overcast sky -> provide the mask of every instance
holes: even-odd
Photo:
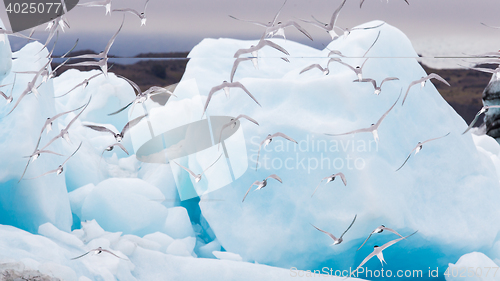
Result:
[[[418,53],[428,56],[453,56],[490,51],[500,50],[500,29],[492,29],[479,24],[483,22],[495,26],[500,26],[500,0],[409,0],[410,6],[402,0],[366,0],[361,10],[359,6],[359,0],[348,0],[338,19],[337,24],[343,27],[352,27],[374,19],[382,20],[400,29],[409,37]],[[282,4],[284,0],[178,0],[174,1],[150,0],[147,10],[147,26],[140,27],[140,19],[128,13],[125,24],[110,53],[122,56],[132,56],[140,53],[153,52],[188,51],[205,37],[228,37],[242,39],[258,39],[263,31],[261,27],[232,19],[227,15],[232,15],[240,18],[266,22],[271,20]],[[121,24],[122,13],[116,13],[106,16],[104,7],[89,8],[85,7],[76,7],[67,14],[71,27],[66,33],[61,35],[58,47],[60,51],[71,46],[77,38],[81,38],[77,49],[92,49],[99,51],[103,49],[109,39]],[[322,21],[328,21],[342,0],[288,0],[278,19],[282,21],[297,18],[310,19],[311,15]],[[287,38],[320,48],[329,43],[329,36],[317,27],[304,23],[303,27],[307,29],[314,38],[313,43],[296,31],[287,31]],[[144,0],[114,0],[112,8],[122,8],[127,7],[143,10]],[[7,15],[3,8],[0,15],[3,22],[8,26]],[[40,32],[37,37],[43,37],[44,33]],[[80,3],[89,2],[80,0]]]

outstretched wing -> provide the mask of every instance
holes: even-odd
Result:
[[[249,188],[246,193],[242,200],[243,203],[244,201],[252,187],[255,185],[259,185],[260,182],[259,181],[255,181]]]
[[[358,251],[362,248],[364,244],[368,241],[371,236],[372,236],[373,232],[366,238],[366,239],[363,243],[357,250]]]
[[[71,260],[75,260],[80,258],[90,253],[90,252],[91,251],[87,252],[84,254],[74,258],[71,258]]]
[[[312,64],[306,67],[302,70],[301,70],[299,74],[301,74],[314,68],[318,68],[319,70],[324,71],[324,69],[318,64]]]
[[[326,234],[334,240],[337,240],[337,238],[332,234],[317,227],[312,224],[311,224],[313,227],[322,232]]]
[[[276,133],[271,136],[271,138],[277,137],[281,137],[293,142],[297,144],[297,141],[296,141],[292,138],[288,136],[283,133],[279,132]]]
[[[344,174],[341,172],[340,172],[336,174],[335,173],[334,177],[339,176],[341,177],[341,179],[346,187],[347,183],[347,181]]]
[[[348,228],[344,231],[340,237],[341,239],[345,233],[351,228],[355,221],[357,217],[357,214],[356,214],[352,222]]]
[[[266,178],[266,179],[271,178],[272,178],[280,182],[281,184],[282,182],[282,181],[280,177],[275,174],[271,174],[271,175]]]
[[[127,131],[132,127],[138,124],[146,115],[142,115],[142,116],[136,118],[128,122],[124,127],[121,132],[122,136],[124,136]]]
[[[230,83],[232,87],[238,87],[245,91],[259,106],[261,106],[260,104],[256,99],[248,90],[244,85],[239,82],[232,82],[234,83]]]

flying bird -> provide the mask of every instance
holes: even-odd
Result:
[[[329,23],[324,23],[318,20],[313,16],[311,17],[315,20],[314,21],[310,21],[302,20],[303,21],[314,25],[320,28],[325,30],[331,37],[332,40],[334,40],[338,38],[338,37],[334,30],[335,24],[341,10],[346,2],[346,0],[343,0],[341,4],[334,12],[331,18]]]
[[[192,177],[194,177],[195,182],[197,183],[202,180],[202,175],[211,167],[222,157],[222,153],[214,162],[199,174],[195,174],[194,172],[187,168],[174,161],[173,162],[189,173]]]
[[[401,92],[398,98],[394,104],[390,107],[388,111],[385,112],[382,116],[377,122],[376,124],[372,124],[370,127],[356,130],[349,132],[341,134],[327,134],[325,135],[334,136],[338,136],[366,132],[371,132],[373,135],[376,142],[378,142],[379,138],[378,133],[378,129],[383,120],[394,107],[398,101],[401,95]]]
[[[13,89],[15,85],[16,78],[16,74],[15,73],[13,83],[11,83],[12,85],[11,91],[9,96],[7,96],[4,92],[0,90],[0,95],[5,99],[7,104],[10,104],[12,102],[13,98],[12,93],[13,93]],[[0,88],[10,85],[11,84],[3,84],[5,85],[0,85]]]
[[[347,183],[347,181],[344,174],[342,172],[338,172],[340,173],[333,174],[322,179],[316,188],[311,196],[312,198],[313,196],[319,187],[321,183],[325,180],[327,180],[326,183],[326,184],[335,180],[335,179],[338,175],[342,180],[342,181],[346,187]]]
[[[146,25],[146,19],[147,21],[146,15],[146,11],[149,0],[146,0],[144,7],[142,12],[139,12],[134,9],[129,8],[119,9],[113,9],[113,12],[117,11],[118,12],[128,12],[138,16],[141,21],[141,26]]]
[[[374,29],[379,27],[383,25],[384,23],[384,22],[380,24],[375,26],[367,27],[363,27],[347,28],[343,28],[336,26],[333,27],[336,28],[339,30],[340,30],[344,37],[345,38],[349,35],[350,35],[351,32],[355,30],[363,30]]]
[[[176,97],[174,93],[169,89],[156,86],[153,86],[144,92],[140,88],[136,83],[129,79],[120,75],[116,76],[123,79],[131,85],[136,93],[135,99],[120,109],[107,115],[114,115],[119,113],[123,111],[132,105],[132,109],[130,111],[130,115],[133,113],[135,105],[141,103],[143,103],[150,99],[154,96],[162,94],[170,96],[174,96]]]
[[[423,144],[439,139],[443,138],[449,135],[451,133],[447,133],[446,135],[440,137],[429,139],[423,142],[418,142],[418,143],[415,148],[413,148],[407,157],[404,162],[396,171],[400,170],[406,163],[411,156],[413,152],[414,151],[415,151],[415,155],[422,149],[423,145]]]
[[[280,132],[278,132],[272,135],[270,133],[260,144],[259,148],[258,153],[256,164],[256,171],[258,167],[259,155],[260,157],[260,151],[263,144],[265,148],[266,147],[271,143],[274,138],[278,137],[285,138],[285,139],[295,143],[297,144],[297,141],[296,141],[290,137]]]
[[[233,80],[236,70],[239,65],[240,62],[244,61],[251,60],[255,68],[258,69],[257,57],[249,57],[247,58],[238,58],[234,61],[233,66],[231,72],[230,78],[230,82],[233,82]]]
[[[329,73],[329,66],[332,61],[340,61],[340,59],[338,58],[330,58],[328,62],[326,67],[324,68],[319,64],[312,64],[308,66],[301,70],[299,74],[306,72],[315,68],[319,69],[324,75],[328,75]]]
[[[290,27],[294,27],[312,41],[313,41],[313,39],[311,35],[302,27],[296,22],[292,20],[290,20],[285,23],[279,22],[275,25],[271,27],[266,28],[266,33],[269,37],[280,36],[281,36],[286,40],[285,32],[285,28]]]
[[[379,95],[381,91],[381,88],[384,83],[388,81],[399,80],[399,78],[393,77],[389,77],[382,80],[382,81],[378,87],[377,84],[376,80],[370,78],[366,78],[361,80],[355,80],[352,82],[371,82],[374,88],[374,93],[375,95]]]
[[[63,171],[63,167],[71,157],[75,155],[76,153],[80,148],[82,144],[82,142],[81,142],[77,149],[56,169],[49,171],[43,174],[33,178],[29,178],[32,179],[34,179],[47,175],[47,174],[56,173],[56,175],[60,175]]]
[[[360,264],[356,269],[354,272],[357,272],[357,270],[373,257],[376,256],[380,261],[383,267],[383,263],[386,262],[384,259],[382,251],[398,242],[411,236],[418,232],[418,231],[415,232],[405,237],[399,238],[386,243],[382,246],[381,247],[375,246],[373,252],[366,257]]]
[[[282,181],[280,177],[275,174],[272,174],[264,179],[263,181],[256,181],[250,186],[242,200],[243,203],[244,201],[252,187],[255,185],[258,187],[254,190],[256,191],[261,189],[267,186],[267,180],[270,178],[274,179],[282,183]]]
[[[358,64],[356,67],[352,67],[352,66],[346,63],[341,61],[340,59],[336,58],[335,59],[337,60],[333,60],[344,65],[351,69],[357,76],[359,81],[361,82],[363,78],[362,75],[362,70],[365,64],[369,58],[366,58],[360,67]]]
[[[101,132],[110,133],[115,138],[116,142],[121,142],[124,137],[125,133],[131,128],[139,123],[143,118],[147,116],[148,115],[143,115],[141,116],[136,118],[128,122],[123,128],[121,132],[116,133],[112,130],[104,126],[96,125],[91,125],[85,124],[84,126],[96,131]]]
[[[272,27],[276,24],[277,20],[278,17],[281,11],[285,4],[286,4],[287,0],[284,1],[284,2],[278,11],[275,15],[272,21],[265,23],[257,21],[249,20],[243,20],[230,15],[228,16],[236,20],[248,22],[253,24],[261,26],[266,28],[266,32],[265,32],[263,37],[264,37],[268,34],[267,32],[267,28],[271,28]]]
[[[100,247],[91,250],[82,255],[71,259],[71,260],[75,260],[80,258],[90,253],[95,254],[93,255],[98,255],[104,252],[108,253],[116,257],[124,260],[128,260],[129,259],[125,259],[118,256],[112,252],[108,250],[104,249]]]
[[[57,98],[59,98],[65,96],[77,88],[81,86],[83,86],[82,89],[85,89],[88,85],[90,81],[91,80],[103,74],[103,72],[100,72],[100,73],[93,75],[90,77],[85,79],[80,83],[76,85],[71,89],[67,92],[59,96],[54,97]]]
[[[378,233],[382,233],[384,230],[389,231],[401,237],[402,238],[403,236],[398,233],[394,230],[390,228],[388,228],[383,225],[381,225],[371,232],[371,233],[363,243],[357,250],[360,250],[362,247],[368,240],[372,235]]]
[[[260,39],[257,45],[253,45],[249,48],[245,48],[237,50],[238,51],[234,54],[234,58],[237,58],[243,54],[247,54],[248,53],[252,54],[253,57],[257,57],[256,52],[266,46],[269,46],[287,55],[289,55],[289,54],[284,48],[273,42],[269,40],[264,39]]]
[[[433,73],[430,74],[418,80],[411,82],[405,94],[402,104],[403,106],[408,94],[411,87],[417,84],[420,84],[422,89],[424,87],[427,81],[433,78],[438,80],[449,86],[451,85],[443,78],[437,74]]]
[[[72,64],[68,64],[68,66],[99,66],[106,77],[107,77],[108,71],[108,64],[107,66],[108,59],[108,55],[109,51],[115,40],[118,34],[121,30],[124,22],[125,16],[124,16],[121,24],[118,30],[112,37],[108,42],[108,43],[103,51],[98,54],[88,54],[71,57],[73,59],[98,59],[98,61],[86,61]]]
[[[90,96],[89,101],[85,105],[81,111],[71,120],[65,128],[61,129],[60,133],[54,137],[41,149],[39,150],[43,150],[46,148],[55,141],[60,138],[66,139],[65,140],[69,143],[71,143],[68,130],[79,117],[85,110],[89,104],[92,98],[92,96]]]
[[[237,122],[240,118],[243,118],[248,120],[259,126],[259,124],[257,121],[247,115],[241,114],[235,118],[231,118],[230,121],[222,126],[220,133],[219,141],[218,142],[220,147],[220,144],[223,130],[229,127],[232,129],[236,126]]]
[[[331,244],[331,246],[339,244],[343,242],[343,237],[347,231],[351,228],[355,221],[357,217],[357,215],[356,214],[352,222],[349,226],[342,234],[339,238],[337,238],[332,234],[317,227],[311,224],[313,227],[322,232],[326,234],[334,240],[333,244]]]
[[[100,1],[93,1],[85,3],[80,4],[76,4],[79,6],[88,7],[98,7],[100,6],[105,7],[106,11],[106,15],[110,14],[111,12],[111,6],[112,0],[104,0]]]
[[[244,85],[239,82],[231,82],[223,81],[223,83],[219,85],[213,87],[210,91],[207,97],[202,116],[204,115],[210,101],[214,93],[220,90],[224,90],[225,93],[228,98],[229,96],[229,89],[232,88],[239,88],[243,90],[248,95],[260,106],[261,106],[259,102],[256,99],[247,89]]]
[[[500,105],[486,105],[481,108],[481,109],[476,115],[474,119],[468,127],[462,134],[464,134],[468,132],[473,126],[477,121],[480,115],[489,111],[490,108],[500,108]]]

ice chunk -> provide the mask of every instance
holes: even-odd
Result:
[[[194,233],[189,216],[186,209],[181,207],[168,208],[168,215],[165,222],[165,226],[163,232],[167,234],[171,237],[175,239],[184,238],[190,236],[194,236]]]
[[[133,234],[141,236],[150,233],[162,230],[164,222],[167,218],[167,210],[164,206],[152,200],[164,197],[160,191],[155,187],[140,179],[121,179],[113,178],[101,182],[88,194],[83,203],[81,210],[81,220],[90,220],[94,219],[107,231],[117,232],[120,231],[126,234]]]
[[[484,254],[479,252],[473,252],[468,254],[463,255],[455,264],[450,263],[444,275],[446,280],[449,281],[457,280],[464,281],[496,281],[500,280],[500,274],[496,271],[498,271],[499,266]]]
[[[196,240],[196,238],[192,237],[186,237],[186,238],[174,240],[168,247],[166,251],[167,254],[175,255],[180,256],[191,256],[195,255],[193,251],[195,246]]]
[[[217,258],[223,260],[241,261],[242,261],[242,257],[240,255],[228,252],[217,251],[213,251],[212,254]]]
[[[296,140],[298,144],[276,138],[270,145],[261,149],[258,171],[248,171],[239,179],[221,189],[208,194],[200,202],[201,211],[223,248],[248,260],[280,267],[317,268],[333,263],[337,269],[354,266],[371,252],[372,241],[357,253],[357,248],[374,228],[383,224],[405,235],[420,230],[412,239],[417,242],[402,243],[394,248],[399,257],[419,248],[419,253],[411,259],[400,259],[389,266],[401,268],[420,266],[422,270],[435,266],[444,269],[447,260],[455,260],[462,254],[491,245],[496,240],[500,225],[490,223],[500,219],[496,198],[500,198],[500,188],[497,174],[491,160],[478,151],[470,134],[462,135],[467,125],[429,82],[422,88],[418,85],[411,88],[403,107],[401,102],[410,83],[426,75],[408,38],[399,30],[386,23],[379,28],[358,31],[330,43],[327,48],[338,50],[350,57],[341,59],[352,66],[361,65],[365,60],[362,56],[380,34],[363,69],[363,77],[381,80],[388,77],[400,78],[385,84],[380,94],[375,96],[372,84],[352,82],[358,78],[353,71],[340,63],[331,62],[329,75],[311,71],[299,75],[303,68],[313,63],[327,64],[329,49],[317,50],[288,40],[272,39],[291,54],[290,63],[283,62],[271,47],[259,50],[259,69],[255,70],[251,64],[240,64],[235,76],[262,105],[262,109],[237,88],[228,99],[221,90],[213,95],[207,111],[208,116],[246,114],[259,122],[260,126],[243,123],[250,168],[255,169],[260,142],[269,134],[282,132]],[[206,39],[192,49],[183,80],[195,79],[201,94],[206,96],[214,86],[229,78],[235,51],[258,42],[227,39]],[[364,133],[342,136],[326,136],[325,133],[339,134],[367,127],[376,122],[397,100],[397,104],[380,125],[378,132],[380,140],[376,143],[372,134]],[[329,249],[329,237],[313,228],[310,223],[339,236],[351,222],[356,213],[357,220],[340,245]],[[283,185],[274,180],[257,192],[251,191],[243,204],[241,200],[252,183],[275,173],[283,179]],[[344,172],[348,183],[346,187],[339,181],[321,185],[312,199],[310,195],[323,178],[337,172]],[[446,137],[424,145],[422,151],[412,156],[401,170],[395,172],[419,141],[443,136],[449,133]],[[370,26],[382,23],[376,20],[363,25]]]

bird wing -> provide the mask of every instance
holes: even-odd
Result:
[[[274,134],[270,137],[272,138],[277,137],[281,137],[293,142],[297,144],[297,141],[296,141],[290,137],[280,132],[278,132]]]
[[[30,178],[27,179],[30,180],[34,179],[39,178],[52,173],[56,173],[58,169],[54,169],[54,170],[49,171],[43,174],[36,177]]]
[[[22,93],[17,100],[17,101],[13,107],[6,115],[6,116],[12,113],[15,108],[17,107],[24,96],[25,96],[30,92],[31,92],[30,88],[28,86]]]
[[[364,128],[352,131],[346,133],[338,134],[331,134],[325,133],[325,135],[332,136],[340,136],[344,135],[353,134],[364,132],[370,132],[372,131],[371,127],[367,128]]]
[[[341,4],[334,12],[330,20],[329,26],[333,28],[333,26],[335,26],[336,21],[339,15],[340,11],[343,7],[346,2],[346,0],[344,0]]]
[[[368,241],[371,236],[372,236],[373,232],[366,238],[366,239],[363,243],[357,250],[357,251],[361,249],[366,242]]]
[[[340,237],[341,239],[345,233],[351,228],[355,221],[357,217],[357,214],[356,214],[351,224],[350,225],[344,232]]]
[[[387,81],[398,80],[400,79],[396,77],[389,77],[384,79],[383,79],[380,85],[381,88],[382,86],[382,84]]]
[[[0,95],[6,99],[7,101],[8,98],[4,92],[2,91],[0,91]]]
[[[124,107],[120,109],[119,110],[109,114],[107,115],[109,116],[117,114],[123,111],[129,107],[129,106],[133,104],[135,100],[131,102]]]
[[[265,179],[267,180],[268,178],[272,178],[280,182],[281,184],[282,182],[282,181],[280,177],[275,174],[272,174]]]
[[[462,134],[462,135],[468,132],[473,126],[477,121],[479,118],[479,116],[483,113],[479,112],[478,112],[473,120],[467,128]]]
[[[116,133],[111,130],[103,126],[95,125],[84,124],[83,126],[87,127],[96,131],[103,132],[107,132],[113,134],[111,135],[116,135],[114,134]]]
[[[287,0],[284,1],[284,2],[278,11],[275,15],[272,22],[270,23],[273,25],[277,24],[276,23],[276,21],[281,11],[285,4],[286,4]]]
[[[64,156],[64,155],[48,150],[41,150],[37,152],[40,153],[47,153],[56,155],[60,156]],[[35,155],[30,155],[32,156],[28,156],[31,157]]]
[[[432,73],[427,76],[427,79],[429,79],[433,78],[438,80],[449,86],[451,85],[443,78],[437,74],[433,73]]]
[[[411,87],[424,81],[426,79],[424,78],[421,79],[413,81],[410,83],[406,92],[403,100],[402,104],[403,106],[406,99],[408,94]]]
[[[190,174],[191,176],[196,177],[197,175],[189,169],[185,167],[174,161],[173,162],[182,168]]]
[[[371,82],[374,88],[377,88],[377,85],[375,80],[370,78],[365,78],[361,80],[355,79],[357,80],[353,80],[353,82]]]
[[[125,147],[120,143],[116,143],[111,146],[117,146],[121,148],[125,153],[127,153],[128,156],[129,154]]]
[[[361,0],[360,3],[360,8],[361,8],[365,0]]]
[[[221,158],[223,154],[222,154],[216,159],[218,160],[216,160],[208,167],[204,170],[203,171],[201,174],[203,174],[211,167]]]
[[[79,259],[80,258],[90,253],[90,251],[89,251],[84,254],[74,258],[71,258],[71,260]]]
[[[403,236],[399,234],[399,233],[392,229],[391,228],[383,227],[383,230],[386,230],[391,232],[401,237],[403,237]]]
[[[60,165],[63,166],[64,166],[69,159],[77,153],[80,148],[82,144],[82,142],[81,142],[77,149],[63,162],[64,163]]]
[[[142,94],[142,92],[140,88],[136,83],[129,79],[125,77],[120,75],[115,75],[118,77],[123,79],[129,83],[134,89],[137,93],[136,96],[138,96]]]
[[[311,224],[313,227],[322,232],[326,234],[332,238],[333,240],[337,240],[337,238],[332,234],[317,227]]]
[[[334,177],[339,176],[340,176],[345,186],[347,185],[347,181],[344,174],[341,172],[338,173],[334,175]]]
[[[481,22],[481,24],[487,27],[498,29],[500,29],[500,27],[491,26]]]
[[[315,193],[323,181],[325,179],[329,177],[324,177],[326,178],[323,178],[315,189],[312,195],[311,194],[311,199]]]
[[[206,103],[205,104],[202,116],[203,116],[207,108],[213,94],[218,91],[224,88],[225,87],[225,83],[222,83],[222,84],[215,86],[211,89],[207,97]]]
[[[92,96],[90,96],[89,100],[82,110],[72,119],[66,127],[65,129],[68,130],[70,127],[79,117],[85,110],[89,104],[92,98]]]
[[[149,2],[151,0],[146,0],[143,11],[143,13],[145,13]]]
[[[241,118],[244,118],[252,122],[257,125],[259,125],[259,123],[257,121],[250,117],[246,115],[242,114],[239,115],[234,119],[237,120]]]
[[[373,43],[372,44],[367,50],[363,56],[364,58],[367,54],[375,44],[378,40],[380,35],[381,31],[379,31],[377,36]]]
[[[128,8],[125,8],[121,9],[114,9],[111,11],[116,12],[114,11],[121,12],[129,12],[136,15],[136,16],[141,17],[141,14],[137,11],[134,9]]]
[[[374,251],[365,258],[356,269],[354,272],[355,272],[361,267],[368,261],[373,257],[376,255],[375,249]]]
[[[311,40],[313,41],[313,39],[311,35],[301,26],[296,22],[292,20],[291,20],[282,25],[282,28],[285,28],[291,26],[295,27],[298,30]]]
[[[132,127],[138,124],[146,115],[142,115],[142,116],[136,118],[128,122],[124,127],[121,132],[122,136],[124,136],[127,131]]]
[[[400,95],[399,95],[397,100],[395,102],[382,116],[378,121],[375,126],[378,128],[378,127],[384,119],[394,107],[398,101],[401,96],[401,92],[400,91]],[[401,90],[402,92],[402,89]]]
[[[267,45],[274,48],[283,53],[287,55],[290,55],[284,48],[273,42],[268,40],[264,40],[263,42],[264,42],[263,44]]]
[[[118,256],[112,252],[108,250],[104,249],[101,249],[102,252],[106,252],[118,258],[122,259],[127,260],[127,259],[122,258]]]
[[[243,198],[242,202],[244,202],[244,201],[252,187],[255,185],[259,185],[260,183],[259,181],[255,181],[249,188],[246,193],[244,197]]]
[[[396,172],[398,171],[404,166],[411,156],[413,152],[420,144],[418,145],[413,149],[412,150],[408,155],[404,162],[403,163],[396,171]]]
[[[443,138],[449,135],[450,133],[450,132],[446,134],[446,135],[434,138],[429,139],[421,143],[422,144],[433,141],[439,139]]]
[[[125,16],[124,14],[122,22],[118,30],[113,36],[108,43],[104,51],[104,54],[107,56],[108,53],[118,34],[120,32],[124,22]]]
[[[386,23],[384,22],[383,22],[380,24],[375,26],[360,28],[352,28],[351,31],[354,30],[364,30],[377,28],[383,25],[384,24]]]
[[[379,248],[380,250],[381,251],[393,245],[398,242],[411,236],[418,232],[418,230],[413,233],[407,236],[390,241],[385,244]]]
[[[81,62],[70,64],[66,65],[68,66],[100,66],[99,61],[83,61],[85,62]]]
[[[323,68],[318,64],[312,64],[306,67],[302,70],[301,70],[299,74],[301,74],[314,68],[317,68],[321,70],[322,71],[326,70]]]
[[[266,27],[268,27],[268,25],[264,23],[256,21],[250,20],[245,20],[237,18],[231,15],[228,16],[236,20],[247,22],[261,26]]]
[[[253,58],[238,58],[234,61],[233,66],[231,72],[230,78],[230,82],[233,82],[233,80],[236,70],[238,66],[241,61],[251,60]]]
[[[78,110],[84,107],[86,105],[82,105],[82,106],[73,110],[68,111],[60,113],[56,115],[51,118],[50,117],[50,121],[54,121],[58,118],[64,115]],[[43,133],[43,128],[42,131]]]
[[[227,86],[232,87],[238,87],[245,91],[259,106],[261,106],[259,102],[256,99],[248,90],[244,85],[239,82],[235,82],[231,83],[227,83],[230,84]]]

